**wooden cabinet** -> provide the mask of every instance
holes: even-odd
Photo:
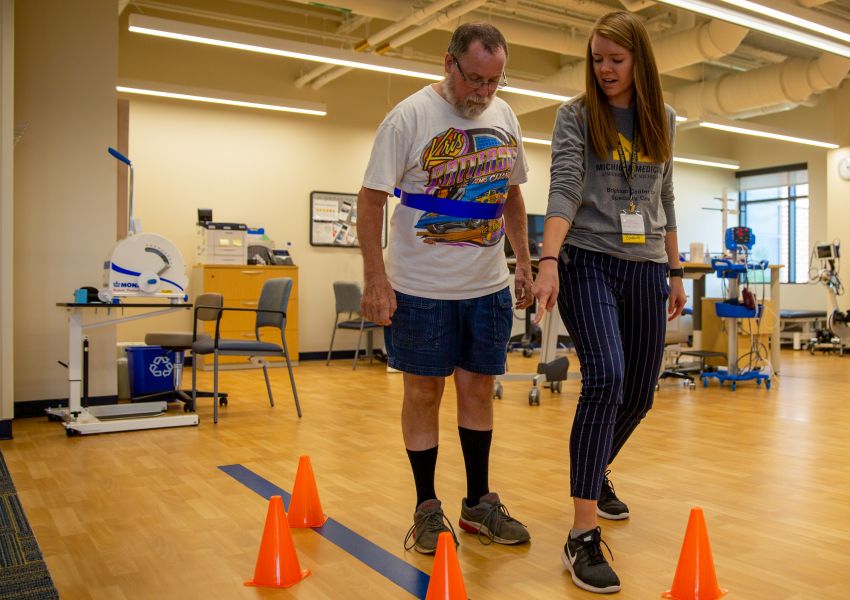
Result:
[[[293,278],[293,285],[288,305],[285,337],[291,360],[298,361],[298,266],[210,265],[196,265],[193,275],[193,291],[196,296],[202,293],[222,293],[225,307],[246,308],[256,308],[264,282],[269,279],[283,277]],[[225,312],[222,318],[220,334],[222,338],[237,339],[255,339],[254,332],[255,313],[233,311]],[[271,328],[260,329],[261,340],[280,344],[278,330]],[[231,357],[223,356],[219,359],[221,364],[229,365],[238,364],[248,366],[247,357]],[[205,329],[210,335],[214,335],[215,323],[205,323]]]

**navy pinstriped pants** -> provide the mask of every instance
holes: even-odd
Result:
[[[558,301],[561,317],[575,345],[581,367],[582,388],[570,437],[570,474],[571,496],[586,499],[598,499],[606,469],[651,407],[662,360],[666,327],[666,302],[669,295],[666,264],[625,260],[602,253],[565,245],[559,260],[560,287]]]

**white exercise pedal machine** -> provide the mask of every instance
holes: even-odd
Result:
[[[48,418],[62,420],[68,436],[112,432],[198,425],[199,421],[197,414],[167,416],[167,401],[142,402],[96,406],[82,406],[81,399],[85,360],[83,331],[181,310],[191,309],[186,291],[188,281],[182,256],[178,248],[162,236],[137,232],[138,227],[133,217],[133,169],[131,161],[115,150],[108,148],[111,155],[128,166],[130,171],[128,236],[117,243],[109,259],[104,264],[104,286],[97,294],[103,304],[58,303],[68,311],[69,343],[68,376],[69,380],[69,408],[47,408]],[[87,311],[97,314],[105,312],[107,317],[89,322],[83,318]],[[145,309],[146,313],[128,315],[123,313],[128,309]],[[160,299],[168,299],[171,303],[163,303]]]

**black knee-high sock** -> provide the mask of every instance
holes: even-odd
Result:
[[[466,471],[467,485],[467,491],[466,502],[467,506],[472,507],[478,504],[481,497],[489,492],[488,474],[489,464],[489,456],[493,430],[481,431],[458,427]]]
[[[438,450],[438,446],[429,449],[420,451],[413,451],[408,449],[407,452],[413,473],[417,496],[417,506],[427,500],[436,498],[434,481]]]

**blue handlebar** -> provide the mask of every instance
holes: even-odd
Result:
[[[108,146],[108,152],[115,158],[129,166],[132,166],[131,161],[126,157],[122,154],[113,148]]]

